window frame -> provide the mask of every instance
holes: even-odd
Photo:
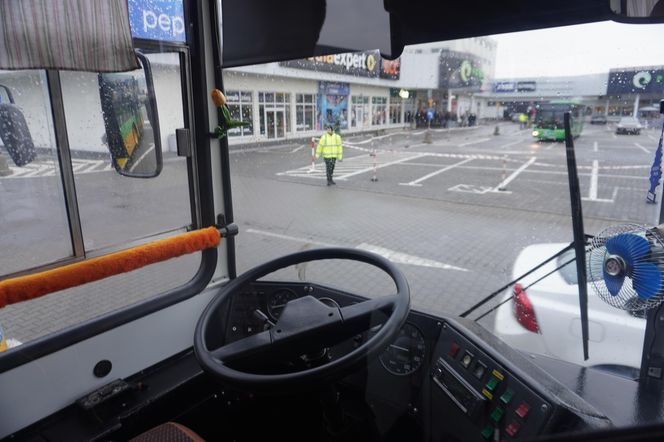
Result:
[[[315,93],[295,93],[295,132],[309,132],[318,130],[316,118],[317,112],[317,103],[318,95]],[[306,126],[306,117],[307,113],[310,113],[312,126],[310,129],[304,128],[300,128],[298,122],[298,118],[302,116],[302,124]],[[306,101],[305,97],[311,98],[311,101]],[[298,101],[298,97],[301,97],[302,101]]]
[[[179,54],[180,60],[184,126],[190,129],[192,148],[191,156],[186,157],[192,229],[215,224],[210,147],[207,125],[208,119],[205,60],[192,58],[187,44],[135,39],[134,46],[145,53],[174,52]],[[218,251],[214,248],[202,251],[200,264],[195,276],[181,286],[155,295],[145,300],[99,316],[95,318],[25,343],[9,351],[0,354],[0,374],[74,344],[188,299],[202,292],[212,278],[217,268]],[[72,213],[77,219],[69,218],[70,232],[72,223],[78,228],[81,236],[71,239],[80,243],[82,255],[64,259],[9,275],[4,274],[3,278],[42,271],[86,259],[75,191],[74,174],[71,161],[59,71],[46,70],[47,82],[58,155],[63,183],[68,216]],[[204,38],[200,26],[197,38],[201,42]],[[98,249],[93,254],[103,254],[110,250]],[[205,199],[200,196],[204,194],[210,197]],[[195,21],[203,19],[199,16]]]
[[[229,137],[234,138],[250,137],[255,135],[254,120],[254,98],[253,91],[240,89],[232,89],[226,91],[227,103],[232,116],[231,106],[237,106],[239,109],[239,121],[245,121],[242,117],[244,109],[248,109],[251,117],[251,120],[245,120],[250,123],[250,127],[239,127],[228,131]],[[233,93],[238,93],[238,101],[230,100]],[[247,94],[251,97],[249,101],[243,100],[243,94]]]

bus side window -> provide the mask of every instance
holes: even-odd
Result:
[[[59,260],[70,258],[73,254],[62,182],[60,178],[54,129],[45,71],[0,71],[0,95],[2,99],[0,113],[0,230],[0,278]]]
[[[116,172],[108,149],[102,139],[106,131],[99,89],[99,73],[62,70],[56,77],[60,80],[47,83],[59,87],[64,115],[55,114],[66,126],[66,138],[62,137],[58,147],[51,117],[59,108],[51,109],[45,73],[40,72],[0,72],[0,83],[11,88],[17,105],[22,109],[36,146],[37,158],[20,169],[9,160],[11,175],[0,178],[0,229],[13,234],[0,234],[0,270],[4,273],[28,272],[45,265],[54,265],[101,255],[182,232],[196,225],[187,158],[177,156],[175,131],[188,125],[183,88],[184,57],[178,52],[147,54],[152,66],[156,99],[160,107],[157,113],[163,151],[163,167],[158,176],[148,179],[131,179]],[[201,264],[201,253],[194,253],[78,287],[57,292],[0,309],[0,323],[9,337],[25,343],[151,298],[184,285],[195,276]],[[57,149],[70,158],[71,171],[59,167]],[[124,165],[147,165],[151,161],[143,162],[151,154],[144,152]],[[143,108],[143,124],[145,129],[157,121]],[[139,91],[144,90],[140,75],[129,80]],[[5,149],[0,147],[0,158],[8,158]],[[62,192],[72,196],[68,201]]]

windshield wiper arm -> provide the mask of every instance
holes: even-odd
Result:
[[[585,241],[583,222],[582,207],[580,189],[575,156],[573,138],[571,130],[571,114],[565,111],[564,118],[564,124],[567,164],[570,194],[573,229],[574,246],[576,258],[577,278],[579,293],[579,301],[583,350],[584,360],[588,360],[588,299],[587,287]]]

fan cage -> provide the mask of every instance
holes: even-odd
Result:
[[[634,234],[644,237],[650,242],[651,252],[640,260],[654,262],[660,269],[664,269],[664,239],[659,231],[648,226],[637,224],[623,224],[605,229],[593,238],[587,250],[587,263],[586,261],[588,279],[591,283],[596,293],[603,301],[616,308],[633,312],[642,312],[656,307],[664,301],[664,281],[662,281],[662,288],[654,295],[647,299],[640,298],[633,287],[631,278],[626,277],[620,290],[615,296],[610,293],[605,283],[603,271],[605,259],[610,255],[605,246],[607,240],[620,234]]]

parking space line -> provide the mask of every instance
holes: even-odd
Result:
[[[591,173],[590,185],[589,194],[589,200],[593,200],[597,199],[598,185],[598,177],[599,163],[597,160],[593,160],[593,165]]]
[[[650,154],[650,151],[638,143],[634,143],[634,145],[642,150],[648,154]]]
[[[382,256],[392,262],[399,264],[404,264],[423,267],[438,268],[440,269],[467,272],[468,269],[425,258],[420,257],[399,252],[379,246],[365,243],[354,246],[357,249],[369,251]],[[310,238],[297,237],[261,230],[249,228],[245,232],[290,241],[311,244],[322,247],[339,247],[339,244],[332,244],[315,240]]]
[[[153,143],[152,142],[148,150],[146,150],[130,168],[130,172],[133,172],[136,168],[146,157],[148,155],[155,150],[155,144]]]
[[[617,139],[617,136],[614,132],[612,135],[614,139]]]
[[[522,172],[532,164],[536,161],[536,157],[532,157],[529,161],[525,163],[515,171],[508,177],[491,191],[498,192],[503,192],[498,189],[503,189],[512,181]]]
[[[426,153],[422,153],[407,157],[387,163],[383,163],[376,166],[375,169],[378,169],[407,161],[414,159],[420,158],[429,155]],[[374,166],[371,166],[354,172],[348,173],[344,175],[338,176],[338,179],[344,180],[350,177],[364,173],[370,172],[374,170]]]
[[[652,140],[654,141],[658,141],[655,137],[650,134],[646,135]]]
[[[411,186],[421,187],[423,185],[419,184],[419,183],[427,179],[442,173],[448,170],[450,170],[456,167],[469,162],[473,160],[473,158],[468,158],[452,165],[447,166],[442,169],[436,171],[428,174],[416,180],[406,183],[399,183],[400,185]]]
[[[598,152],[598,142],[596,141],[594,141],[593,146],[593,150],[594,152]]]
[[[484,138],[482,139],[476,140],[464,143],[458,145],[458,147],[462,147],[470,145],[477,144],[487,141],[488,141],[492,138]]]

